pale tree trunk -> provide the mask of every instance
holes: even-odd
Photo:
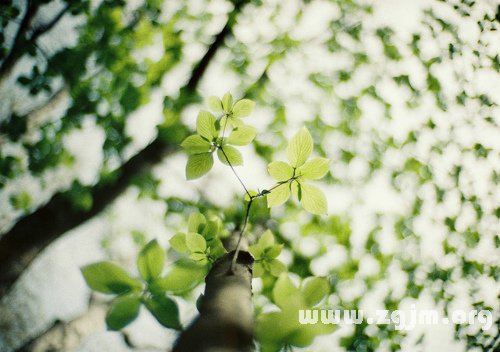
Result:
[[[182,332],[173,348],[173,352],[209,352],[222,351],[226,352],[251,351],[253,342],[253,327],[254,323],[251,285],[253,258],[247,251],[241,250],[233,268],[231,268],[234,250],[216,261],[206,278],[206,286],[204,296],[201,301],[200,314],[188,328]]]

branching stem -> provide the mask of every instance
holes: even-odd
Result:
[[[285,184],[297,179],[299,177],[295,175],[295,169],[294,174],[290,179],[283,181],[278,181],[275,185],[268,189],[263,190],[256,194],[252,195],[248,190],[244,183],[237,173],[227,155],[224,150],[223,146],[221,144],[218,148],[220,149],[233,173],[243,188],[248,198],[248,203],[246,207],[243,223],[238,236],[238,239],[231,265],[230,270],[232,273],[235,267],[238,256],[240,250],[240,246],[243,235],[247,225],[252,204],[254,199],[261,197],[271,192],[278,187]],[[221,134],[222,138],[223,138],[227,123],[227,118],[226,120]]]

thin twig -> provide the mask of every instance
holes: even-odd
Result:
[[[223,154],[234,175],[235,175],[239,182],[241,184],[244,189],[246,194],[251,198],[251,196],[247,188],[240,177],[239,176],[232,165],[229,159],[222,146],[219,146],[219,148]]]

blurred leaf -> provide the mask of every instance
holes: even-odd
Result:
[[[152,297],[148,298],[144,301],[146,307],[152,314],[160,324],[168,328],[179,330],[182,328],[180,323],[178,307],[176,302],[170,298],[164,295],[160,296],[153,295]]]
[[[99,262],[85,266],[81,269],[84,277],[89,287],[97,292],[120,294],[141,289],[142,285],[140,281],[129,276],[129,274],[123,269],[117,265],[111,262],[103,261],[104,262]]]
[[[165,251],[161,248],[156,240],[152,240],[142,249],[138,256],[137,263],[139,271],[142,277],[147,281],[149,281],[159,276],[162,272],[166,257]]]
[[[106,324],[109,330],[117,331],[123,328],[130,323],[136,319],[139,313],[141,302],[139,297],[135,295],[128,295],[124,296],[120,296],[113,301],[108,309],[106,316]]]

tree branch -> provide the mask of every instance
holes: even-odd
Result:
[[[21,23],[12,47],[8,55],[0,65],[0,80],[9,74],[16,63],[26,52],[29,46],[31,45],[39,48],[36,43],[37,39],[55,26],[71,7],[71,3],[69,3],[54,16],[50,21],[35,28],[27,38],[25,35],[29,28],[32,20],[36,13],[39,7],[38,1],[29,0],[27,11]]]
[[[39,6],[39,2],[35,0],[27,0],[26,7],[26,11],[20,24],[17,32],[14,39],[11,49],[8,54],[5,58],[0,65],[0,79],[8,73],[12,68],[19,57],[24,53],[24,49],[26,45],[27,40],[25,36],[30,26],[31,22],[36,14],[38,10]]]
[[[64,233],[78,226],[98,214],[115,200],[129,185],[134,177],[149,170],[177,147],[171,145],[159,137],[152,143],[124,164],[119,170],[120,174],[113,184],[99,184],[94,187],[91,192],[94,201],[91,209],[87,211],[75,209],[69,200],[61,194],[57,194],[47,203],[31,214],[26,216],[19,221],[5,234],[0,239],[0,296],[4,296],[24,270],[43,249]],[[211,44],[204,56],[194,68],[191,76],[183,91],[193,95],[209,63],[230,32],[236,15],[243,2],[238,2],[229,17],[227,23]]]

